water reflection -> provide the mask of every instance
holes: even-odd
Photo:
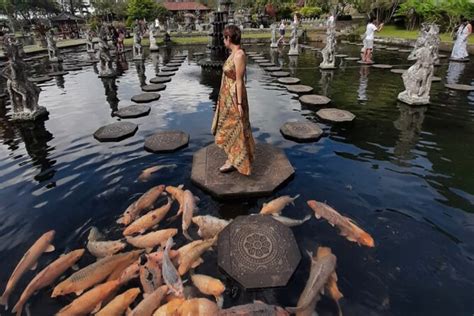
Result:
[[[290,73],[292,77],[295,76],[296,71],[298,63],[298,56],[288,56],[289,60],[289,64],[288,65],[290,72]]]
[[[126,56],[124,55],[126,54],[119,54],[117,58],[116,66],[116,70],[117,76],[122,76],[129,68]],[[95,71],[98,75],[98,70],[96,65],[95,63],[95,68],[97,71],[95,70]]]
[[[326,96],[330,96],[329,95],[330,86],[334,76],[334,71],[332,70],[324,70],[320,69],[321,77],[319,82],[321,87],[322,95]]]
[[[106,99],[109,104],[111,111],[111,117],[118,109],[118,104],[120,100],[118,99],[117,94],[117,88],[118,90],[116,83],[115,78],[101,78],[105,91],[105,93]]]
[[[358,100],[361,101],[368,101],[367,94],[368,80],[368,76],[370,72],[370,67],[365,65],[360,67],[360,74],[358,92]]]
[[[271,48],[270,51],[270,60],[273,64],[277,65],[279,64],[278,59],[279,53],[279,49],[277,48]]]
[[[450,62],[448,68],[446,76],[446,79],[448,84],[455,84],[459,83],[459,80],[464,72],[466,65],[465,63],[455,62]]]
[[[429,109],[425,106],[413,107],[399,102],[398,107],[400,112],[400,116],[394,123],[395,128],[400,131],[399,136],[394,148],[394,155],[399,159],[399,163],[409,160],[414,159],[415,155],[411,152],[418,142],[425,116],[425,112]]]
[[[140,60],[135,62],[135,66],[140,84],[141,87],[146,85],[145,67],[144,60]]]
[[[222,74],[222,71],[214,69],[208,69],[202,68],[201,73],[201,78],[200,83],[213,89],[212,90],[212,91],[209,95],[209,99],[213,101],[214,105],[216,103],[218,98],[220,87],[220,80],[216,80],[216,78],[221,78]]]
[[[153,53],[150,54],[150,55],[153,67],[155,74],[155,75],[159,73],[160,69],[159,60],[159,54],[155,52]]]

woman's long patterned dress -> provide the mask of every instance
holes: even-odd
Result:
[[[251,175],[251,164],[254,158],[255,144],[251,131],[248,103],[246,90],[244,85],[242,93],[242,106],[243,114],[240,118],[237,102],[236,75],[236,70],[232,54],[225,62],[223,68],[223,73],[218,101],[211,129],[215,137],[215,143],[226,152],[229,162],[242,174],[247,175]]]

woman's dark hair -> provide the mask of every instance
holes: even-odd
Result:
[[[227,25],[224,30],[224,32],[223,34],[229,38],[231,43],[235,45],[240,45],[241,43],[241,32],[239,27],[235,25]]]
[[[375,17],[373,16],[372,15],[369,19],[369,22],[372,23],[375,21]]]

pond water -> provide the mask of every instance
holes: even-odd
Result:
[[[310,263],[306,251],[315,251],[319,245],[331,247],[337,258],[338,285],[344,296],[340,304],[345,315],[471,315],[474,311],[474,175],[473,171],[474,151],[474,93],[457,92],[443,88],[446,81],[473,84],[474,63],[455,64],[443,59],[435,74],[443,80],[432,85],[430,106],[412,107],[397,102],[396,97],[403,88],[401,75],[343,60],[336,71],[321,71],[316,68],[321,59],[317,53],[306,48],[299,56],[289,59],[286,50],[272,52],[266,46],[247,47],[281,64],[304,84],[314,87],[315,92],[332,98],[332,106],[350,111],[358,117],[352,124],[335,125],[319,122],[315,112],[319,109],[304,106],[255,63],[249,61],[247,79],[251,122],[256,140],[282,148],[296,170],[294,178],[270,197],[225,202],[214,199],[190,183],[193,152],[213,142],[210,127],[221,75],[218,71],[201,70],[191,53],[206,51],[203,45],[161,51],[146,60],[143,75],[139,64],[130,60],[121,64],[122,74],[115,80],[98,78],[93,65],[41,85],[40,105],[46,106],[51,115],[44,123],[14,124],[9,121],[10,105],[0,105],[0,288],[2,292],[11,273],[23,254],[40,235],[50,229],[56,230],[55,252],[43,255],[39,263],[39,270],[64,252],[85,246],[90,226],[97,226],[111,239],[121,238],[121,228],[114,221],[131,202],[153,185],[184,185],[200,198],[199,213],[230,219],[243,214],[257,213],[264,202],[280,195],[302,195],[282,215],[301,219],[311,212],[305,202],[310,199],[324,201],[355,221],[375,238],[376,248],[369,249],[347,241],[325,221],[313,219],[293,229],[303,260],[285,288],[246,291],[217,269],[216,252],[204,254],[205,263],[196,271],[218,277],[226,283],[225,307],[251,302],[255,299],[283,306],[294,306],[307,280]],[[116,143],[100,143],[91,136],[98,127],[120,120],[111,114],[118,108],[132,104],[130,98],[141,91],[140,84],[154,77],[155,69],[179,52],[189,56],[161,94],[161,99],[151,104],[150,116],[130,120],[140,125],[134,137]],[[159,129],[180,129],[190,134],[190,146],[171,154],[150,154],[143,149],[144,139]],[[278,130],[286,120],[306,120],[318,122],[325,134],[318,142],[299,144],[283,138]],[[30,300],[32,315],[50,315],[72,300],[72,296],[50,299],[51,288],[47,288]],[[408,67],[405,53],[377,50],[374,57],[377,62]],[[146,183],[136,181],[141,170],[156,164],[176,164],[178,168],[161,170]],[[317,309],[323,316],[336,314],[335,305],[324,297]],[[11,307],[34,273],[28,272],[10,298]],[[359,46],[339,45],[338,52],[358,56]],[[70,51],[64,61],[87,59],[86,53]],[[94,260],[89,254],[79,261],[81,268]],[[39,73],[46,64],[40,63],[35,67]],[[169,225],[180,228],[180,220]],[[180,234],[178,245],[186,242]],[[194,226],[189,232],[197,236]]]

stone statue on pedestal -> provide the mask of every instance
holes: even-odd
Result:
[[[102,25],[100,29],[99,36],[99,54],[100,66],[99,77],[111,77],[115,76],[115,72],[112,65],[112,59],[110,53],[110,49],[108,43],[108,29],[106,25]]]
[[[326,41],[326,45],[321,52],[322,54],[323,60],[319,66],[322,69],[334,69],[336,68],[335,63],[335,54],[336,38],[336,34],[335,23],[333,22],[328,22],[327,26],[327,30],[326,32],[327,36]]]
[[[40,90],[37,86],[28,79],[27,65],[22,58],[22,53],[21,44],[14,42],[8,37],[5,41],[4,48],[5,54],[9,60],[8,66],[2,71],[2,76],[7,79],[7,88],[12,104],[13,109],[12,120],[17,121],[28,121],[35,120],[40,117],[48,114],[46,108],[39,106],[38,101]]]
[[[89,30],[87,33],[86,41],[87,51],[89,53],[94,53],[95,51],[93,39],[93,34],[92,30]]]
[[[407,59],[410,60],[416,60],[416,63],[409,68],[402,76],[405,88],[405,90],[398,95],[398,100],[411,105],[418,105],[429,104],[431,84],[434,70],[434,66],[438,59],[438,52],[440,40],[439,37],[439,27],[435,24],[422,24],[421,32],[414,49]]]
[[[290,45],[290,49],[288,55],[291,56],[299,55],[298,33],[298,25],[295,23],[294,22],[292,26],[291,39],[289,43]]]
[[[141,42],[142,38],[140,30],[138,26],[136,26],[134,30],[134,34],[133,41],[134,39],[133,50],[133,60],[139,60],[143,59],[143,55]]]
[[[52,62],[60,62],[61,60],[58,53],[58,49],[56,45],[56,43],[53,36],[54,36],[53,31],[51,30],[47,32],[47,41],[48,51],[49,61]]]
[[[278,46],[276,36],[277,38],[277,28],[275,24],[272,24],[271,27],[271,43],[270,47],[273,48],[277,48]]]
[[[155,31],[156,31],[155,24],[153,23],[151,23],[149,27],[149,35],[150,47],[150,51],[158,51],[159,49],[157,45],[156,46]]]

